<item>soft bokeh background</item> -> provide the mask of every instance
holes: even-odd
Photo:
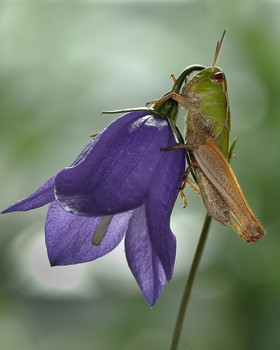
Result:
[[[215,46],[225,27],[228,31],[218,64],[226,72],[232,115],[232,136],[238,136],[237,155],[233,167],[249,202],[268,234],[256,244],[245,244],[232,229],[213,223],[194,287],[179,349],[249,350],[280,349],[280,259],[279,168],[280,100],[279,96],[280,28],[280,7],[277,1],[134,2],[54,1],[1,1],[0,7],[0,118],[1,209],[29,194],[61,168],[70,164],[89,140],[89,136],[105,127],[116,116],[101,116],[101,110],[144,106],[146,101],[162,96],[172,85],[170,73],[179,74],[188,64],[212,65]],[[178,249],[174,277],[153,309],[149,309],[126,264],[122,245],[110,255],[90,264],[50,269],[44,244],[44,223],[47,207],[26,213],[7,214],[0,217],[0,348],[10,350],[86,349],[107,350],[168,349],[183,288],[198,239],[205,213],[201,200],[191,189],[186,189],[189,207],[182,209],[182,201],[178,200],[172,216],[172,228],[177,237]],[[184,125],[184,112],[180,118],[180,127]]]

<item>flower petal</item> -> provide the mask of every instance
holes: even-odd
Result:
[[[75,215],[65,211],[55,200],[50,205],[46,222],[45,233],[46,231],[46,243],[50,262],[52,266],[57,265],[67,265],[86,262],[96,259],[108,253],[118,245],[122,239],[126,231],[132,212],[127,212],[114,216],[110,223],[106,228],[108,231],[98,247],[92,244],[92,238],[96,229],[100,223],[101,217],[87,217]]]
[[[165,273],[159,259],[154,251],[150,241],[147,224],[145,205],[144,203],[142,206],[134,210],[133,215],[130,220],[125,240],[125,246],[127,262],[136,280],[146,299],[151,308],[159,297],[162,291],[166,281]]]
[[[8,208],[1,212],[1,214],[17,211],[26,211],[40,207],[45,205],[51,202],[55,199],[54,194],[54,184],[55,178],[57,174],[54,175],[38,189],[33,193],[27,197],[20,200],[12,204]],[[93,147],[100,137],[100,134],[90,141],[77,158],[73,163],[72,166],[78,165],[81,162],[86,158],[87,154],[91,151]]]
[[[29,196],[23,199],[16,202],[11,205],[0,214],[2,214],[17,211],[26,211],[40,207],[54,200],[54,184],[55,176],[57,175],[55,175],[51,178],[38,189],[33,193]]]
[[[184,150],[180,149],[167,152],[162,152],[160,158],[159,171],[153,181],[146,204],[147,222],[149,229],[151,243],[161,262],[168,280],[172,279],[176,248],[176,240],[170,229],[170,218],[182,181],[185,168],[185,155]],[[174,143],[173,135],[171,135],[168,143],[164,147],[172,146]]]
[[[133,209],[141,205],[145,200],[151,186],[151,182],[158,170],[158,162],[161,154],[160,150],[168,141],[171,131],[166,119],[157,115],[146,115],[147,112],[133,112],[118,118],[103,131],[95,145],[84,160],[76,166],[64,169],[57,175],[55,183],[55,196],[65,210],[80,215],[99,216],[115,214]]]

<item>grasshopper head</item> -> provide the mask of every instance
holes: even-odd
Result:
[[[225,75],[222,69],[218,67],[210,67],[201,71],[194,76],[189,83],[189,85],[195,85],[195,89],[197,94],[204,96],[209,94],[210,95],[214,92],[221,91],[225,91],[227,90],[226,79]]]

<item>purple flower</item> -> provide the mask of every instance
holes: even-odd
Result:
[[[167,119],[157,114],[150,114],[146,111],[136,111],[123,115],[115,120],[89,143],[71,166],[62,170],[56,174],[31,195],[11,205],[3,213],[34,209],[50,203],[45,227],[47,251],[51,265],[67,265],[91,261],[108,253],[116,247],[125,235],[125,251],[128,264],[149,305],[153,306],[159,297],[166,281],[172,278],[176,249],[176,240],[170,229],[170,217],[184,173],[185,165],[184,151],[161,152],[160,148],[175,145],[175,140]]]

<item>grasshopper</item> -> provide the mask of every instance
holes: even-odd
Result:
[[[215,219],[224,225],[230,224],[237,232],[242,239],[247,242],[256,241],[264,235],[264,230],[250,208],[242,192],[241,188],[229,163],[230,149],[229,145],[230,123],[230,113],[225,74],[220,67],[215,66],[219,55],[226,31],[224,31],[221,40],[217,44],[214,61],[211,67],[207,68],[200,66],[190,66],[183,71],[178,79],[181,83],[192,71],[199,71],[192,79],[186,82],[180,93],[172,92],[161,99],[147,103],[157,104],[171,98],[179,103],[187,111],[185,139],[185,144],[178,144],[168,148],[161,148],[162,152],[182,148],[186,148],[189,165],[184,175],[183,185],[180,189],[181,195],[187,205],[183,190],[186,184],[190,184],[201,196],[208,213]],[[188,177],[192,170],[196,184]],[[173,77],[175,84],[177,80]]]

